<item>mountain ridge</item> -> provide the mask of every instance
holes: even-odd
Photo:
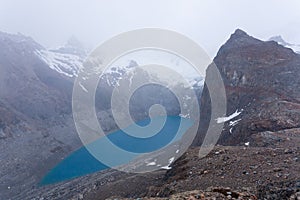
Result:
[[[275,131],[281,129],[299,127],[300,113],[298,108],[300,95],[298,88],[300,83],[297,77],[300,75],[300,55],[296,54],[290,49],[282,46],[273,41],[264,42],[253,38],[238,29],[221,48],[214,60],[214,62],[219,70],[223,79],[227,96],[227,116],[233,113],[237,110],[243,110],[241,116],[242,120],[232,125],[233,121],[226,122],[219,141],[222,144],[237,144],[245,142],[250,139],[252,134],[257,134],[264,131]],[[208,123],[210,119],[211,106],[207,87],[205,84],[201,100],[202,110],[201,109],[202,122],[200,122],[200,128],[198,137],[194,142],[199,145],[206,132]],[[236,44],[241,40],[241,44]],[[296,109],[291,112],[291,108]],[[209,74],[209,67],[207,71]]]
[[[30,40],[18,35],[16,41],[0,37],[0,145],[1,159],[6,161],[4,165],[0,166],[0,198],[31,199],[35,198],[50,199],[80,198],[93,199],[118,195],[122,197],[138,197],[145,196],[164,197],[185,190],[199,189],[202,184],[199,180],[206,177],[207,185],[215,186],[214,178],[221,183],[235,188],[225,190],[227,197],[227,191],[236,194],[235,189],[239,189],[239,181],[250,185],[249,193],[259,192],[254,187],[260,180],[266,184],[284,178],[284,184],[300,178],[296,171],[298,151],[297,145],[300,125],[300,93],[299,89],[300,63],[299,55],[273,41],[265,42],[254,38],[241,30],[236,30],[229,39],[220,49],[214,61],[220,72],[225,86],[228,103],[226,116],[218,116],[226,122],[219,141],[215,149],[203,160],[198,158],[198,151],[210,120],[217,123],[219,119],[210,119],[210,103],[209,92],[205,84],[201,98],[201,119],[199,131],[194,143],[197,147],[191,149],[181,158],[171,165],[171,171],[159,171],[152,174],[134,175],[109,171],[101,172],[66,182],[42,188],[37,188],[36,184],[45,173],[53,167],[63,158],[81,145],[74,126],[70,107],[72,82],[75,77],[68,77],[54,70],[35,53],[36,49],[45,50],[34,44],[30,47]],[[110,115],[108,105],[105,109],[105,114]],[[218,145],[234,145],[236,147],[224,147]],[[232,167],[236,169],[237,175],[232,172]],[[265,187],[270,187],[272,192],[273,187],[268,185],[261,185]],[[105,92],[111,92],[109,86]],[[258,158],[254,161],[247,158]],[[289,188],[283,190],[284,195]],[[205,165],[194,164],[199,162]],[[210,72],[208,67],[208,77]],[[231,170],[228,174],[226,170]]]
[[[283,46],[291,49],[296,53],[300,54],[300,45],[298,44],[292,44],[285,41],[282,37],[283,36],[277,35],[279,36],[274,36],[269,39],[269,41],[274,41]]]

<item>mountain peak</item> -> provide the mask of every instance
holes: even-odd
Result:
[[[236,29],[234,33],[231,35],[234,36],[245,37],[249,37],[249,35],[244,31],[240,29]]]
[[[70,47],[80,49],[84,49],[84,48],[81,42],[73,35],[68,39],[68,40],[65,46],[68,47]]]
[[[227,41],[220,49],[218,53],[218,55],[223,53],[231,49],[238,48],[240,48],[252,45],[257,45],[262,43],[263,42],[249,35],[244,31],[240,29],[236,29],[235,31],[230,37]]]
[[[52,52],[56,52],[64,54],[69,54],[78,56],[82,58],[85,58],[87,55],[87,53],[84,47],[80,41],[74,36],[71,36],[68,40],[65,45],[57,49],[51,49]]]
[[[244,46],[248,45],[261,43],[262,41],[259,40],[249,35],[244,31],[240,29],[236,29],[234,33],[232,34],[227,42],[229,44],[236,46]]]

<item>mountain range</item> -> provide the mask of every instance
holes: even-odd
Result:
[[[187,154],[173,164],[173,168],[166,173],[158,172],[151,175],[144,175],[149,183],[144,185],[140,191],[134,191],[135,183],[144,178],[137,176],[121,175],[110,172],[105,175],[100,173],[48,188],[35,188],[42,176],[71,152],[81,146],[73,123],[71,104],[73,82],[81,68],[87,53],[75,38],[71,38],[65,46],[53,50],[46,49],[31,38],[20,34],[11,34],[0,32],[0,158],[1,162],[0,171],[0,199],[28,199],[39,198],[46,199],[77,198],[82,199],[84,195],[94,199],[93,193],[98,194],[103,190],[98,187],[110,183],[102,188],[110,188],[115,185],[121,191],[113,193],[103,192],[103,198],[117,194],[122,197],[129,197],[142,195],[155,196],[158,192],[160,197],[173,194],[167,192],[178,180],[192,180],[178,177],[184,170],[186,166],[199,168],[190,164],[190,157],[193,153]],[[300,119],[300,57],[298,50],[292,51],[300,46],[296,46],[283,41],[281,37],[272,37],[269,42],[259,40],[238,29],[233,33],[225,44],[219,50],[214,60],[224,82],[227,100],[227,115],[223,117],[225,124],[218,144],[234,146],[238,148],[242,146],[265,147],[270,148],[284,139],[277,133],[288,134],[290,139],[299,135]],[[96,106],[98,117],[106,132],[117,129],[111,114],[110,97],[113,87],[124,73],[124,68],[136,67],[138,63],[132,59],[126,66],[116,67],[101,79],[99,91],[95,96],[102,101],[96,101]],[[197,148],[201,145],[210,121],[211,107],[209,92],[205,83],[202,79],[192,79],[193,87],[189,88],[195,90],[201,103],[200,115],[201,119],[197,136],[194,141],[193,148]],[[178,108],[169,103],[174,100],[167,96],[157,97],[155,88],[149,88],[146,92],[151,98],[144,101],[147,106],[137,104],[132,116],[137,120],[147,116],[147,109],[154,101],[170,106],[169,110],[174,114],[179,114]],[[116,182],[118,176],[131,181],[128,185],[127,191]],[[166,186],[163,194],[156,188],[160,183]],[[210,78],[211,70],[208,66],[206,79]],[[234,150],[226,150],[222,149],[214,152],[229,152]],[[82,190],[75,192],[76,183]],[[187,183],[189,191],[195,189]],[[219,119],[212,119],[216,125]],[[300,179],[297,174],[292,179]],[[142,91],[140,95],[144,96],[146,91]],[[135,101],[139,104],[138,97]],[[97,183],[95,187],[90,185]]]
[[[0,198],[7,198],[9,194],[18,194],[25,188],[29,188],[39,182],[40,179],[64,157],[82,145],[75,129],[72,113],[72,93],[74,81],[82,67],[87,54],[80,42],[73,37],[63,46],[56,49],[46,49],[31,38],[20,34],[11,34],[0,32],[0,141],[1,159],[4,163],[0,168]],[[139,64],[131,59],[126,66],[115,66],[100,79],[96,97],[97,116],[104,131],[108,133],[118,128],[113,119],[110,102],[112,91],[128,68],[133,68]],[[163,93],[164,89],[154,86],[147,86],[147,91],[142,90],[136,93],[132,100],[136,105],[131,112],[134,119],[139,120],[148,116],[148,108],[154,103],[164,104],[171,115],[178,115],[180,111],[176,104],[169,103],[177,100],[172,95]],[[203,85],[202,79],[191,78],[191,89],[200,93]],[[147,95],[142,104],[140,98]],[[141,76],[140,78],[146,80],[148,76]]]

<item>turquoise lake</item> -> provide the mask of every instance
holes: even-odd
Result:
[[[75,151],[63,160],[55,167],[41,180],[40,185],[44,185],[51,184],[71,179],[107,169],[109,168],[91,155],[87,148],[96,148],[97,152],[109,154],[106,148],[108,140],[115,145],[124,150],[138,154],[150,152],[157,150],[167,145],[171,142],[178,141],[193,124],[192,120],[176,116],[168,116],[163,128],[154,136],[146,138],[139,138],[131,136],[120,130],[114,132],[107,135],[105,139],[101,138],[90,144]],[[136,123],[141,126],[149,125],[150,119],[145,119]],[[135,157],[127,157],[122,160],[122,165],[131,161],[136,158]],[[163,120],[163,117],[158,117],[151,120]],[[127,129],[130,130],[130,125]],[[121,159],[116,158],[116,160],[121,160]],[[117,161],[116,166],[119,164]],[[151,129],[147,130],[151,132]],[[180,123],[181,125],[179,130]]]

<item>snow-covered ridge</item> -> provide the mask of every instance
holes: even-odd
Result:
[[[45,48],[35,50],[36,55],[40,57],[40,59],[46,63],[50,68],[66,76],[71,77],[77,77],[78,73],[82,69],[83,63],[87,55],[87,53],[83,45],[73,36],[67,41],[67,43],[66,44],[60,47],[53,49],[48,50],[44,49]]]
[[[75,77],[77,76],[80,69],[82,69],[82,65],[84,60],[83,58],[77,55],[64,53],[61,53],[49,50],[39,50],[35,51],[36,55],[40,57],[40,59],[44,61],[50,68],[56,71],[69,77]]]
[[[81,54],[77,54],[70,52],[61,51],[62,47],[57,50],[49,50],[41,49],[35,50],[35,54],[51,68],[59,73],[69,77],[77,77],[80,70],[82,70],[85,57]],[[136,61],[132,60],[128,60],[121,65],[113,66],[109,68],[105,71],[105,76],[103,77],[106,81],[108,86],[113,87],[119,84],[119,82],[122,78],[126,71],[139,65]],[[196,89],[202,88],[204,84],[204,78],[198,77],[186,77],[188,82],[190,83],[191,88]]]
[[[290,48],[291,49],[296,53],[300,54],[300,45],[296,44],[292,44],[287,42],[280,36],[274,36],[270,38],[269,41],[274,41],[283,46],[287,48]]]
[[[300,54],[300,45],[290,45],[292,46],[287,46],[285,47],[293,49],[294,52],[298,54]]]

